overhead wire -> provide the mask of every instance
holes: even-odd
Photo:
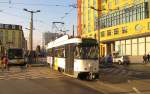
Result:
[[[76,4],[71,4],[67,6],[67,5],[60,4],[60,1],[59,4],[45,4],[31,3],[33,4],[25,3],[14,3],[10,0],[7,2],[0,2],[1,3],[3,3],[11,5],[20,5],[33,6],[50,6],[63,7],[71,7],[71,10],[69,12],[65,13],[66,14],[62,17],[59,18],[62,20],[66,17],[68,16],[66,15],[72,14],[70,13],[74,10],[73,9],[77,8]],[[22,17],[15,14],[11,14],[6,12],[2,12],[3,14],[16,17],[22,18]],[[12,6],[11,6],[8,8],[12,8],[21,10],[23,10],[16,7]],[[47,24],[45,22],[38,20],[36,21],[39,22],[43,24]]]
[[[69,12],[65,13],[65,15],[59,18],[62,20],[73,11],[73,7]]]

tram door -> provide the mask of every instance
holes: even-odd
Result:
[[[66,61],[65,67],[65,71],[67,74],[74,75],[74,52],[73,48],[74,48],[72,44],[68,44],[67,46],[66,44],[65,51],[66,58],[65,63]]]

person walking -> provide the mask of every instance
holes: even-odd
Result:
[[[3,60],[4,56],[3,55],[0,59],[1,59],[1,67],[3,73],[4,70],[4,64]]]
[[[31,68],[32,60],[33,56],[32,58],[32,52],[30,50],[28,53],[27,59],[28,57],[28,61],[27,65],[30,70]]]
[[[4,69],[8,69],[6,70],[9,71],[8,60],[7,55],[6,55],[2,57],[2,64],[3,66],[2,71],[4,71]]]
[[[144,54],[143,59],[143,63],[147,63],[147,56],[148,55]]]
[[[150,60],[150,55],[148,53],[147,57],[147,61],[149,64]]]

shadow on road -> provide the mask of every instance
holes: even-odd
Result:
[[[101,66],[100,69],[100,81],[102,81],[106,83],[117,84],[121,83],[125,83],[129,81],[127,80],[139,80],[150,79],[150,66],[140,65],[127,65],[129,66],[125,65],[114,65],[110,66]],[[148,69],[149,67],[149,71]]]

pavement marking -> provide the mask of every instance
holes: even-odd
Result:
[[[136,87],[132,87],[133,90],[138,94],[142,94]]]

